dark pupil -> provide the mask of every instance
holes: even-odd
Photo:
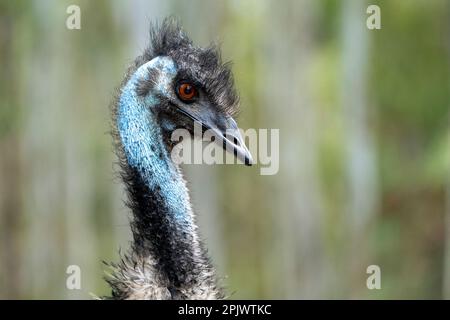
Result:
[[[189,95],[191,94],[193,90],[192,86],[188,85],[185,85],[184,87],[184,91],[183,89],[185,95]]]

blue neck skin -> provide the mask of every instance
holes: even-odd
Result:
[[[171,95],[171,83],[176,73],[176,67],[173,61],[167,57],[156,57],[139,68],[123,88],[119,101],[117,123],[119,133],[128,165],[137,171],[151,192],[159,189],[168,210],[169,218],[185,231],[190,231],[193,227],[193,219],[188,192],[179,169],[173,162],[164,142],[160,126],[151,110],[157,106],[159,102],[155,93],[167,96]],[[154,68],[160,70],[160,76],[155,87],[150,91],[146,97],[141,97],[136,94],[136,86],[140,79],[148,77],[149,70]]]

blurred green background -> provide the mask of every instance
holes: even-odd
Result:
[[[129,213],[123,204],[124,192],[115,170],[109,127],[109,105],[128,65],[146,47],[149,22],[170,15],[178,17],[194,41],[202,46],[214,41],[221,42],[224,60],[231,60],[241,99],[241,128],[280,128],[280,171],[274,176],[260,176],[259,166],[185,166],[201,232],[233,298],[360,298],[379,299],[450,298],[450,130],[449,126],[450,58],[450,2],[445,0],[377,1],[257,1],[180,1],[87,1],[66,0],[0,1],[0,298],[89,299],[91,293],[102,295],[110,293],[103,280],[102,260],[117,261],[119,251],[129,248]],[[79,265],[82,273],[82,290],[66,290],[67,266]],[[367,5],[376,3],[381,9],[381,30],[366,29]],[[73,3],[81,7],[81,30],[66,29],[67,7]],[[367,267],[373,264],[381,268],[381,291],[366,288]]]

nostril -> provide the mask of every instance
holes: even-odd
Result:
[[[227,139],[231,141],[236,145],[241,146],[240,140],[235,136],[229,133],[227,133],[226,136]]]

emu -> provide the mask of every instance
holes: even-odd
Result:
[[[112,299],[223,299],[225,294],[204,246],[199,237],[187,187],[180,168],[170,157],[174,144],[170,138],[173,131],[180,128],[185,129],[194,137],[194,123],[200,123],[203,131],[210,130],[213,134],[216,142],[247,165],[251,165],[252,159],[233,118],[238,108],[238,97],[229,65],[222,63],[219,50],[214,46],[203,48],[195,46],[177,22],[172,19],[166,19],[161,23],[150,27],[150,45],[135,61],[129,69],[117,93],[112,107],[113,123],[113,139],[121,174],[127,193],[127,205],[132,211],[131,227],[133,239],[130,250],[123,255],[118,263],[110,263],[111,273],[106,279],[112,289]]]

